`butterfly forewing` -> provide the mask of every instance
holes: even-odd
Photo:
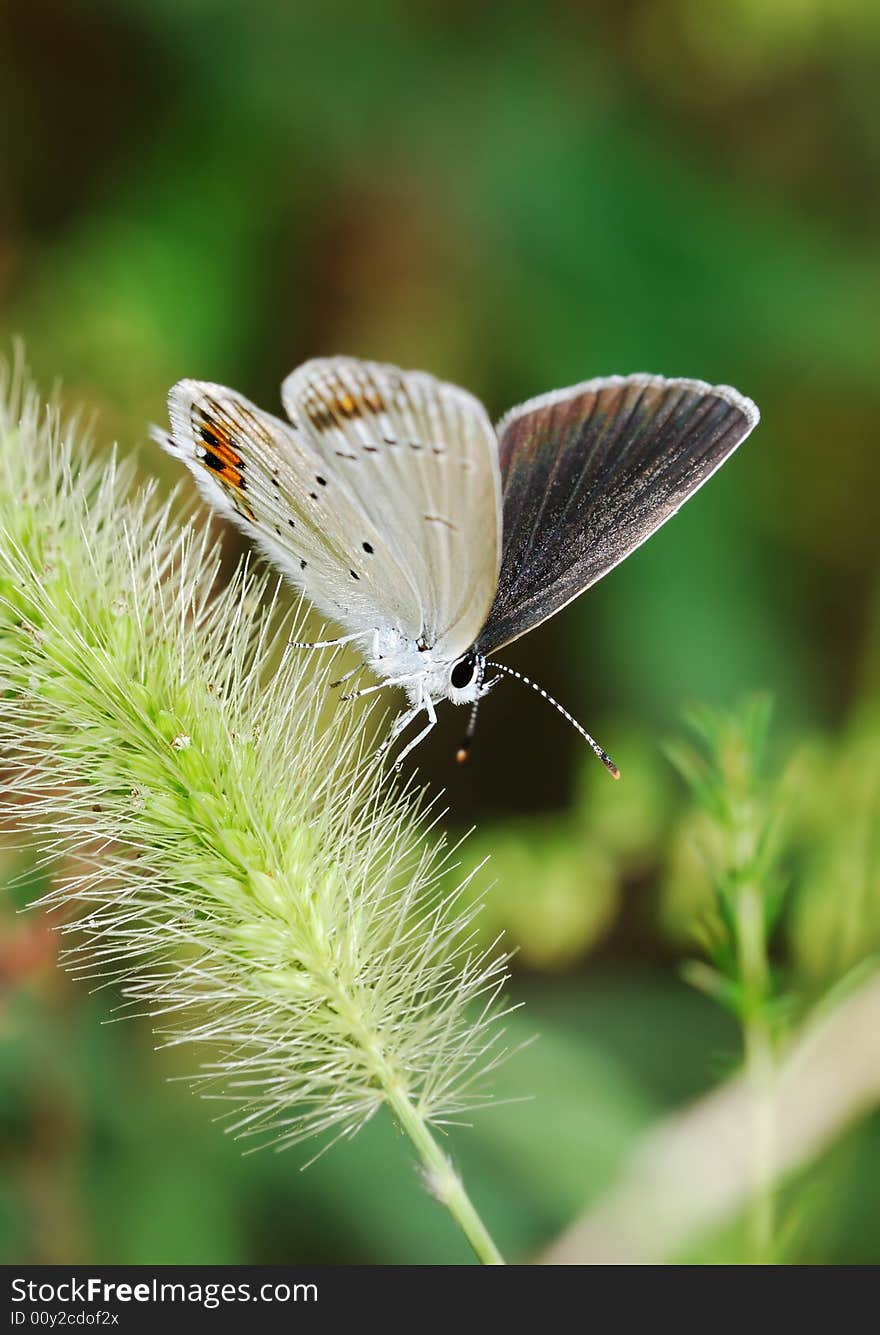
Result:
[[[188,466],[208,503],[232,518],[324,613],[350,631],[392,627],[408,638],[417,639],[421,629],[421,600],[419,592],[386,536],[375,526],[336,463],[316,450],[311,436],[262,411],[239,394],[216,384],[185,380],[174,386],[168,395],[172,434],[156,433],[157,441]]]
[[[638,375],[597,380],[537,398],[508,413],[498,426],[503,493],[503,553],[496,597],[476,647],[490,653],[549,618],[620,562],[678,510],[685,500],[709,478],[757,423],[759,411],[751,401],[726,386],[712,387],[704,382]]]
[[[307,361],[286,380],[282,391],[286,409],[298,433],[306,434],[323,460],[345,480],[363,510],[420,592],[424,642],[453,658],[470,646],[483,624],[495,593],[500,559],[501,501],[496,435],[483,406],[468,392],[421,372],[403,372],[394,367],[344,358]]]

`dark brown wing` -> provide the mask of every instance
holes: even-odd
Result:
[[[495,599],[475,648],[490,654],[549,618],[614,567],[664,523],[710,477],[756,425],[760,416],[754,403],[729,387],[644,375],[599,379],[534,399],[508,413],[498,425],[503,494],[503,538],[501,571]]]

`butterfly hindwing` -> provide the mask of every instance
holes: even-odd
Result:
[[[335,463],[324,458],[315,448],[309,435],[257,408],[244,397],[220,385],[184,379],[169,391],[170,435],[156,431],[155,439],[190,469],[206,501],[236,522],[316,605],[319,610],[351,632],[386,626],[414,639],[421,631],[421,600],[417,589],[391,546],[375,526]]]
[[[469,393],[423,372],[405,372],[390,366],[339,357],[309,361],[287,377],[282,390],[285,407],[298,432],[308,437],[316,452],[345,481],[420,593],[424,642],[453,658],[470,646],[481,628],[495,593],[500,559],[501,531],[501,496],[496,435],[483,406]]]
[[[497,426],[503,490],[503,553],[496,597],[476,645],[481,652],[492,652],[546,620],[609,571],[660,527],[716,470],[759,421],[756,405],[733,389],[691,380],[669,380],[656,376],[636,375],[599,379],[534,399],[507,414]]]

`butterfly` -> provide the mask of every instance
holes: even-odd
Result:
[[[343,357],[308,360],[284,380],[282,398],[288,421],[269,415],[233,390],[208,382],[182,380],[169,391],[170,432],[152,428],[153,439],[189,468],[208,503],[238,524],[325,616],[345,630],[343,636],[303,648],[354,644],[381,684],[350,693],[349,699],[391,686],[403,687],[409,703],[392,727],[388,745],[423,713],[427,722],[397,757],[398,764],[433,729],[440,700],[471,707],[470,719],[456,757],[465,760],[473,738],[479,701],[505,676],[515,677],[544,696],[578,731],[615,778],[620,774],[610,757],[574,718],[535,682],[489,656],[556,614],[643,543],[717,470],[760,420],[756,404],[730,387],[643,374],[599,378],[534,398],[510,410],[494,428],[478,398],[427,373]]]

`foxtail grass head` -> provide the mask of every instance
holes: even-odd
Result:
[[[482,1100],[478,1082],[500,1052],[495,999],[505,971],[502,957],[482,955],[471,943],[472,908],[436,889],[447,856],[427,825],[419,795],[394,785],[371,756],[370,724],[341,705],[328,719],[326,672],[288,645],[298,635],[297,611],[285,616],[266,580],[242,568],[225,588],[217,589],[218,553],[203,522],[180,524],[179,507],[136,485],[130,465],[93,452],[43,408],[18,371],[5,379],[0,395],[0,741],[4,757],[2,800],[60,869],[46,903],[66,937],[65,965],[97,983],[115,980],[129,1008],[148,1013],[166,1043],[196,1046],[195,1081],[229,1102],[235,1130],[283,1145],[317,1133],[351,1134],[394,1092],[427,1121],[450,1120]]]

